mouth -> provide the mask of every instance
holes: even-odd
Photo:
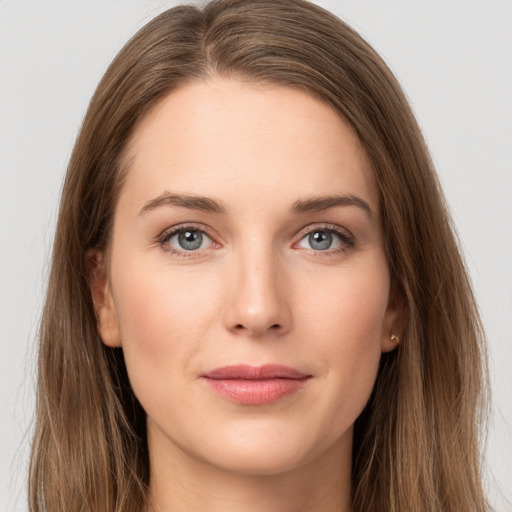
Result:
[[[200,376],[210,389],[215,393],[230,401],[245,405],[264,405],[276,402],[301,390],[312,376],[286,366],[271,364],[256,367],[245,365],[227,366],[215,369]]]

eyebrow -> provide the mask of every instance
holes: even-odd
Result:
[[[350,194],[346,195],[324,196],[310,198],[296,201],[293,205],[291,211],[297,214],[322,211],[336,207],[355,206],[361,208],[371,217],[373,213],[369,204],[361,198]]]
[[[193,196],[177,194],[173,194],[165,191],[163,194],[147,202],[140,211],[138,215],[142,215],[158,207],[165,205],[177,206],[189,209],[222,215],[227,213],[227,208],[220,202],[210,198],[198,196]]]
[[[164,192],[163,194],[149,201],[143,206],[138,215],[140,216],[161,206],[167,205],[181,207],[194,210],[221,215],[227,214],[228,210],[220,201],[207,197],[186,195]],[[294,214],[300,214],[314,212],[319,212],[336,207],[356,206],[362,209],[371,217],[373,212],[368,203],[360,197],[349,194],[348,195],[318,196],[296,201],[292,206],[291,211]]]

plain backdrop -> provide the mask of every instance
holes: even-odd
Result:
[[[512,512],[512,336],[510,326],[512,319],[512,2],[508,0],[428,0],[411,2],[386,0],[318,1],[350,23],[380,52],[401,81],[426,137],[455,219],[489,338],[494,399],[487,449],[488,490],[498,512]],[[89,100],[105,68],[127,39],[148,20],[176,2],[167,1],[99,0],[0,0],[0,465],[0,512],[27,511],[25,486],[31,423],[34,403],[35,343],[61,185],[72,147]]]

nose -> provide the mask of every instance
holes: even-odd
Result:
[[[241,254],[235,257],[236,261],[230,268],[229,273],[230,279],[229,296],[224,313],[224,322],[227,329],[231,332],[252,337],[279,336],[289,331],[291,324],[291,312],[288,299],[290,291],[286,284],[285,274],[270,249],[249,253]]]

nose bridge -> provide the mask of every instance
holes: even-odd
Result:
[[[232,293],[227,313],[227,328],[255,336],[264,334],[270,331],[282,333],[289,328],[290,316],[283,288],[283,276],[279,258],[273,250],[270,242],[259,241],[254,239],[240,245],[239,250],[233,255],[232,268]]]

